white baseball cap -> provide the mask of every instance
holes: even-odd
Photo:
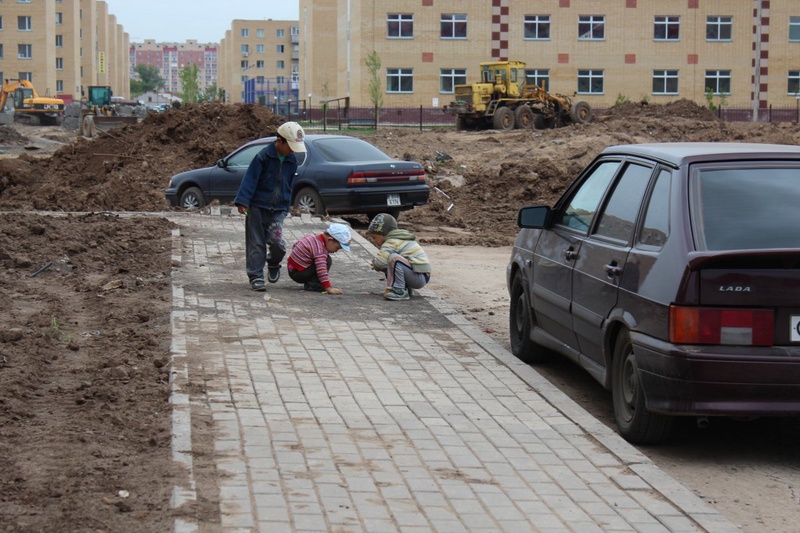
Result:
[[[286,140],[293,152],[303,153],[307,151],[304,143],[305,133],[302,127],[297,122],[286,122],[278,128],[277,132],[282,138]]]
[[[350,249],[351,233],[350,229],[347,225],[339,223],[333,223],[328,226],[327,233],[341,244],[343,250],[349,253]]]

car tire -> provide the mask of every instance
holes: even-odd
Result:
[[[534,322],[532,311],[529,304],[529,299],[523,283],[521,272],[517,272],[513,277],[510,294],[509,333],[512,353],[522,361],[529,364],[542,362],[547,357],[547,349],[535,343],[531,338]]]
[[[637,362],[630,336],[627,331],[623,331],[618,336],[615,343],[612,366],[612,378],[611,382],[614,416],[620,435],[628,441],[634,444],[658,444],[667,440],[671,432],[675,417],[651,412],[647,410],[644,393],[640,379]]]
[[[179,202],[179,207],[186,209],[196,209],[204,207],[206,203],[205,197],[200,189],[196,187],[189,187],[181,194]]]
[[[317,191],[311,187],[305,187],[299,191],[295,197],[293,206],[296,211],[303,212],[307,212],[313,215],[324,216],[326,213],[325,207],[321,197]]]

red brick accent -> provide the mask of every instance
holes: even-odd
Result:
[[[699,63],[699,58],[698,54],[688,54],[687,57],[687,64],[691,65],[695,65]]]
[[[432,7],[433,5],[433,0],[422,0],[422,6],[425,7]]]
[[[636,54],[625,54],[625,64],[636,64]]]
[[[570,6],[570,0],[559,0],[559,7],[562,8],[569,8]]]
[[[430,52],[423,52],[422,55],[422,62],[425,63],[430,63],[434,62],[434,54]]]
[[[637,8],[637,0],[626,0],[626,8]]]
[[[690,9],[698,9],[699,7],[699,0],[688,0],[687,4],[687,8]]]
[[[558,53],[558,63],[561,64],[568,64],[569,62],[569,54],[564,53],[560,53],[559,55]]]

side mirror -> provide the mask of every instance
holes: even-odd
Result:
[[[551,208],[548,206],[532,206],[521,208],[518,213],[517,224],[519,228],[538,229],[543,229],[549,224],[551,216]]]
[[[227,166],[224,160],[225,159],[219,159],[216,164],[219,168],[224,168]]]

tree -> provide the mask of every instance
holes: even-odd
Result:
[[[377,118],[379,115],[379,111],[383,104],[383,93],[381,85],[381,81],[379,76],[381,65],[381,61],[377,51],[373,50],[364,61],[369,73],[369,79],[368,90],[370,99],[374,106],[375,114],[375,122],[377,127]]]
[[[179,78],[182,84],[183,90],[183,103],[194,103],[198,102],[200,93],[199,86],[197,79],[198,73],[198,65],[192,63],[185,66],[179,73]]]
[[[215,100],[222,99],[222,92],[215,83],[200,92],[198,99],[199,102],[210,102]]]
[[[132,79],[130,83],[131,93],[132,97],[150,91],[155,91],[164,88],[165,84],[158,68],[150,65],[139,64],[134,67],[134,71],[138,79]]]

